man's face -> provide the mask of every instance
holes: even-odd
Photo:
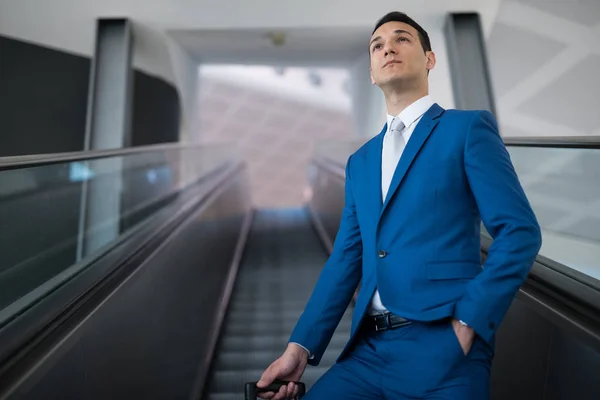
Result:
[[[435,62],[435,58],[432,52],[425,53],[420,42],[417,30],[407,24],[399,22],[389,22],[384,24],[373,33],[369,47],[371,68],[371,81],[380,87],[392,84],[396,82],[401,82],[405,85],[413,86],[427,80],[427,71],[433,68]]]

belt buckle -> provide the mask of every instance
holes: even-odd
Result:
[[[380,329],[377,320],[378,320],[376,316],[373,317],[373,318],[375,322],[375,331],[377,332],[381,331],[385,331],[391,328],[391,314],[389,313],[385,313],[387,314],[380,315],[384,317],[385,324],[386,326]]]
[[[385,318],[387,325],[388,329],[392,329],[391,313],[387,313],[385,317]]]
[[[372,317],[375,325],[375,331],[377,332],[383,329],[381,328],[379,328],[377,316],[374,316]]]

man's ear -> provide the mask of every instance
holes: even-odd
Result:
[[[426,55],[427,59],[426,68],[428,71],[433,70],[436,64],[436,57],[434,52],[432,51],[428,51]]]

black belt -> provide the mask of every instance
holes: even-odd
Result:
[[[369,315],[365,316],[364,327],[370,330],[383,331],[393,329],[411,324],[412,322],[404,318],[389,312],[385,312],[385,313],[372,316],[373,315]]]

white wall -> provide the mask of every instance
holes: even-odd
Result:
[[[367,138],[374,136],[380,132],[386,120],[387,111],[383,94],[379,87],[371,84],[369,68],[370,65],[368,52],[367,51],[356,60],[354,65],[350,67],[351,75],[352,114],[356,132],[358,136]]]
[[[180,96],[182,117],[181,122],[180,141],[188,143],[197,142],[197,137],[200,132],[200,79],[198,71],[198,65],[180,45],[167,37],[167,43],[172,67],[175,78],[175,84],[178,90]]]
[[[600,114],[598,110],[600,103],[600,52],[598,44],[600,40],[600,0],[582,1],[564,0],[544,1],[522,0],[506,0],[501,3],[496,21],[487,42],[491,73],[497,102],[498,116],[503,134],[507,136],[573,136],[600,135]]]

